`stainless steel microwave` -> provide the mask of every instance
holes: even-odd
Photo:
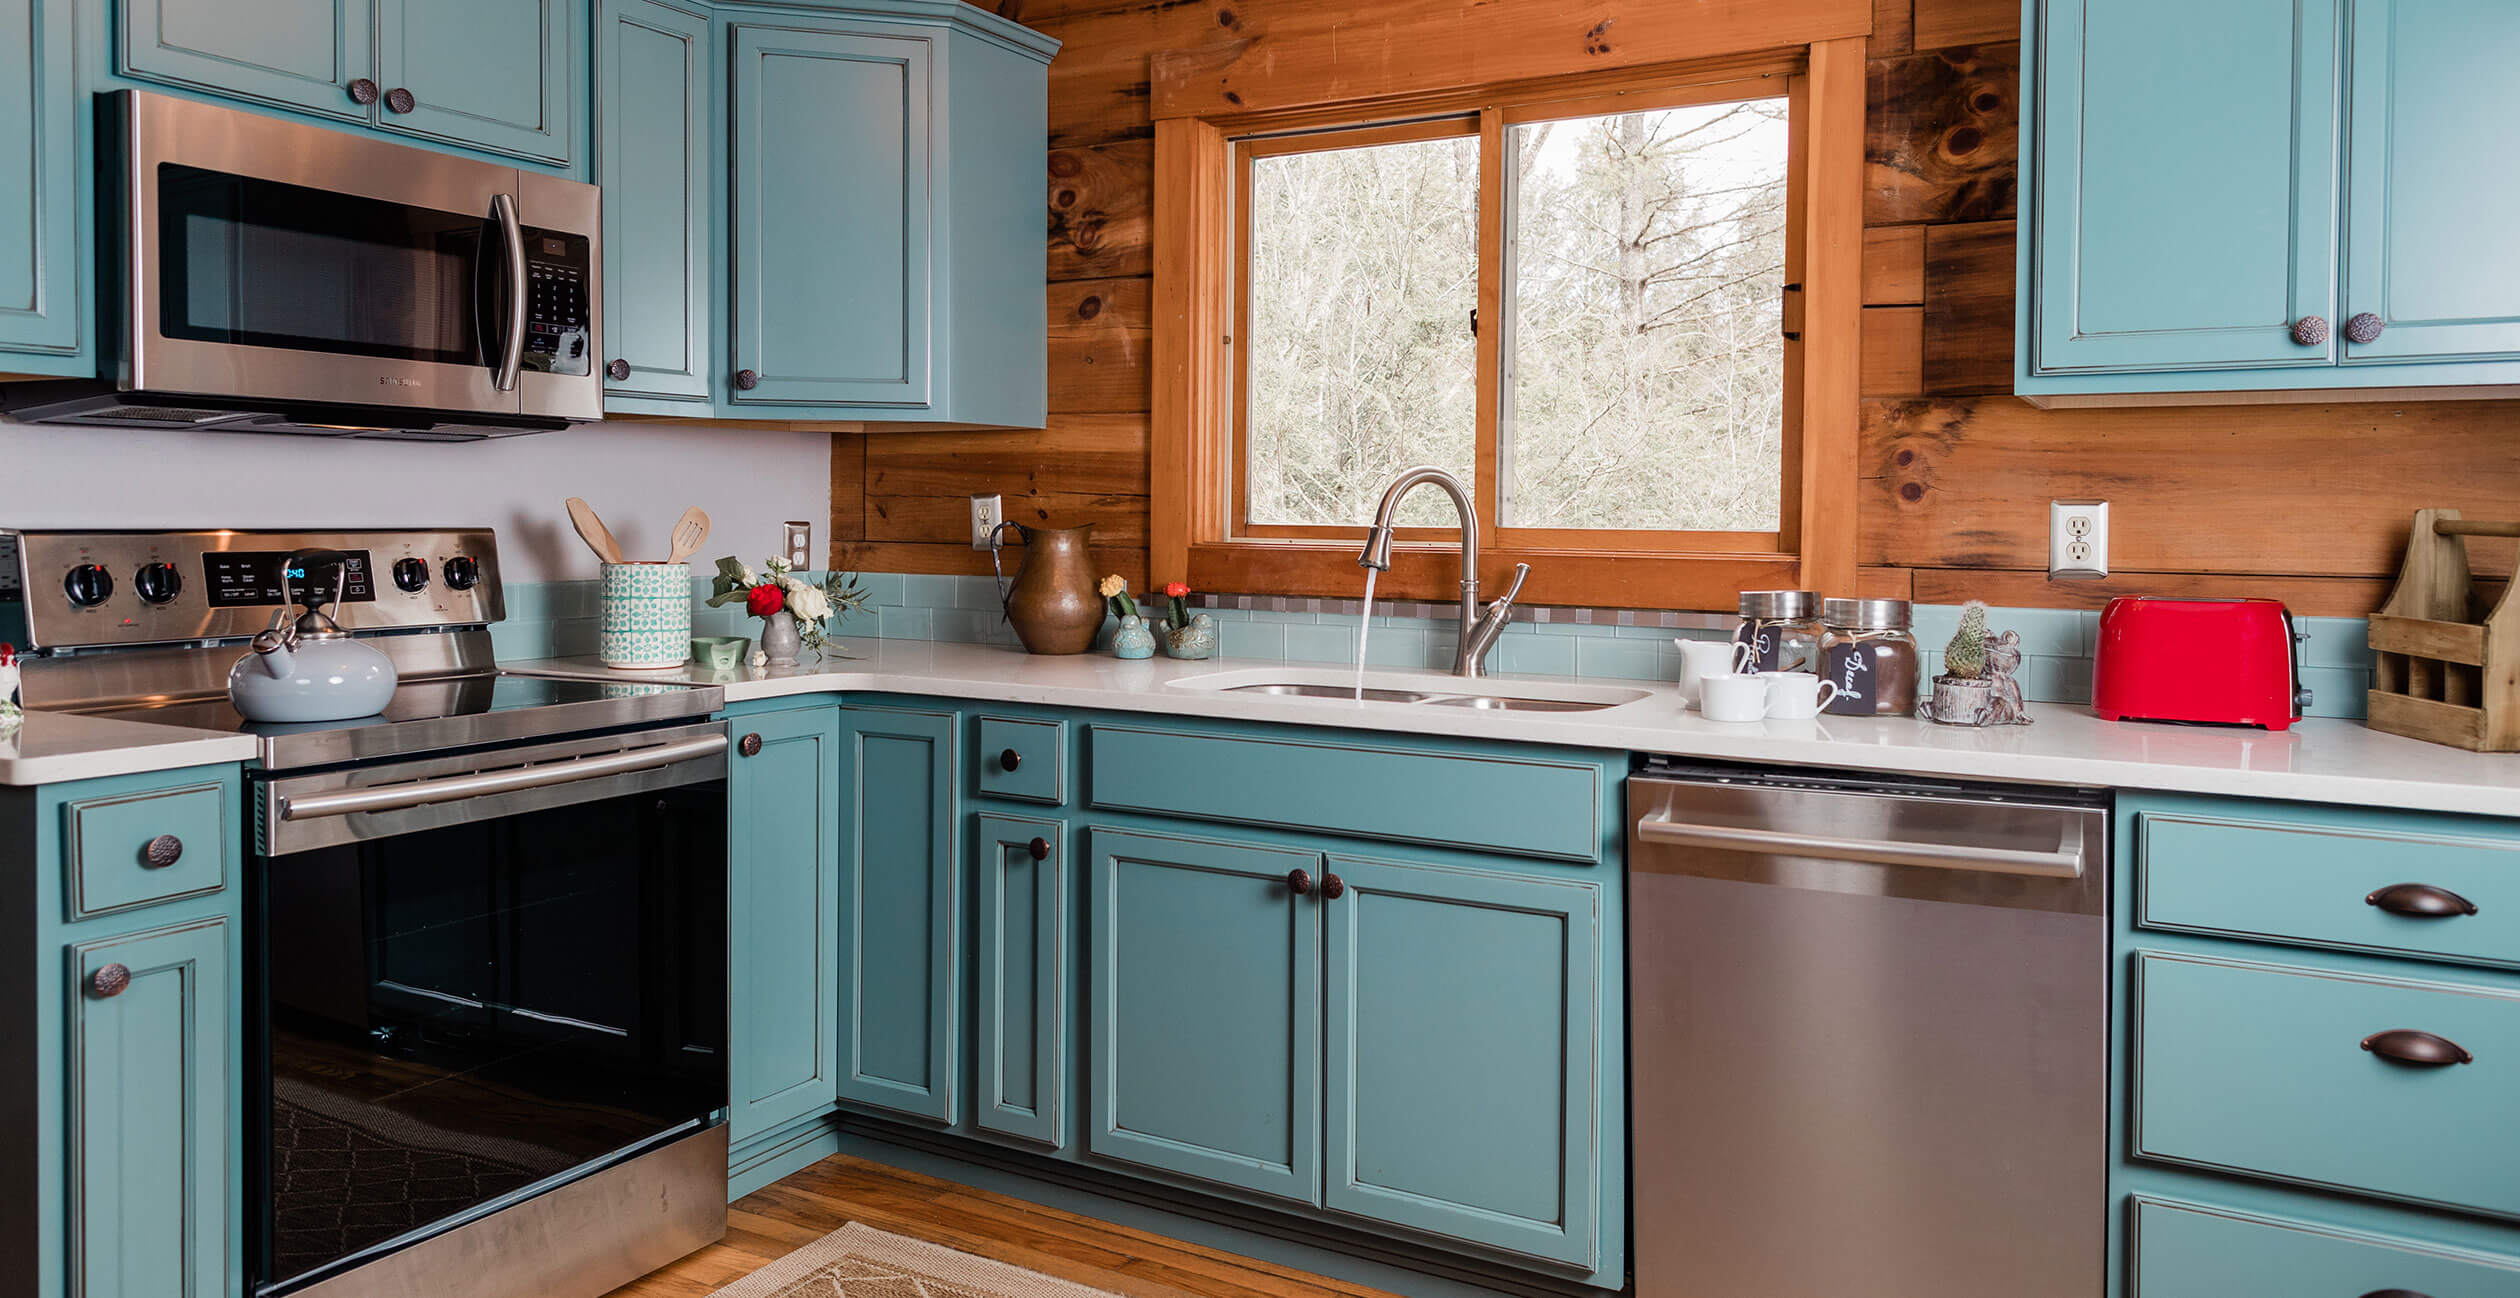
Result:
[[[22,421],[456,440],[544,430],[602,418],[600,190],[583,183],[167,96],[123,90],[101,98],[97,173],[105,236],[100,278],[101,375],[97,383],[12,386],[4,404]]]

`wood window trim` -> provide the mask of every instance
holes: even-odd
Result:
[[[1238,480],[1237,349],[1232,346],[1241,252],[1233,185],[1237,136],[1478,111],[1480,132],[1502,132],[1508,113],[1586,103],[1639,104],[1622,92],[1679,93],[1792,69],[1795,129],[1790,148],[1789,261],[1800,260],[1802,339],[1788,344],[1786,473],[1778,536],[1762,546],[1740,536],[1691,538],[1708,548],[1687,553],[1615,548],[1619,533],[1556,535],[1520,528],[1485,537],[1482,580],[1494,587],[1518,561],[1532,564],[1526,602],[1611,607],[1729,609],[1739,590],[1790,587],[1853,594],[1856,572],[1865,41],[1850,37],[1815,42],[1806,48],[1623,73],[1451,90],[1387,101],[1274,113],[1155,120],[1153,415],[1149,560],[1152,582],[1184,581],[1205,590],[1348,597],[1360,588],[1355,542],[1328,535],[1232,536],[1231,494]],[[1450,529],[1405,530],[1380,590],[1395,597],[1444,601],[1455,597],[1459,568]],[[1482,171],[1481,238],[1501,233],[1500,178]],[[1480,385],[1479,462],[1493,462],[1497,394]],[[1501,269],[1483,256],[1479,300],[1484,313],[1502,298]],[[1493,473],[1480,475],[1481,514],[1496,518]],[[1480,348],[1492,349],[1500,330],[1481,330]]]

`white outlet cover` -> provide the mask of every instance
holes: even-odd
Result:
[[[2108,576],[2109,533],[2108,502],[2101,500],[2051,500],[2048,573],[2051,579],[2096,580]]]
[[[971,548],[986,551],[991,548],[992,535],[1005,517],[1002,502],[1002,496],[998,494],[975,494],[970,497]]]

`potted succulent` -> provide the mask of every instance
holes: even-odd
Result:
[[[1127,587],[1125,579],[1117,574],[1108,574],[1100,583],[1099,590],[1118,621],[1112,644],[1114,656],[1127,661],[1152,658],[1155,648],[1155,641]]]
[[[1158,628],[1160,641],[1168,654],[1176,659],[1201,660],[1211,658],[1216,651],[1218,639],[1215,620],[1209,613],[1190,614],[1185,602],[1191,591],[1184,582],[1172,582],[1164,586],[1163,591],[1168,604],[1168,612]]]
[[[2023,662],[2019,634],[2012,631],[1990,636],[1987,605],[1974,599],[1965,605],[1956,632],[1944,650],[1943,671],[1934,678],[1931,701],[1918,709],[1927,719],[1944,724],[1975,727],[2030,723],[2020,686],[2013,676]]]

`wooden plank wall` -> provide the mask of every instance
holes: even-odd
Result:
[[[1869,71],[1859,554],[1871,590],[1909,589],[1919,600],[2089,607],[2117,593],[2242,593],[2281,596],[2302,613],[2362,616],[2384,598],[2413,509],[2446,505],[2476,517],[2520,518],[2520,402],[2376,403],[2041,411],[2010,397],[2019,104],[2018,0],[1875,0]],[[1052,425],[1043,433],[840,436],[833,459],[835,563],[883,571],[977,573],[989,565],[965,544],[965,495],[997,490],[1016,521],[1093,522],[1108,565],[1143,582],[1147,498],[1151,54],[1244,37],[1282,14],[1371,6],[1376,0],[997,0],[998,9],[1067,42],[1052,68],[1047,193]],[[2044,579],[2046,501],[2080,496],[2111,500],[2115,575],[2105,583],[2050,583]],[[2505,543],[2479,566],[2508,571]]]

